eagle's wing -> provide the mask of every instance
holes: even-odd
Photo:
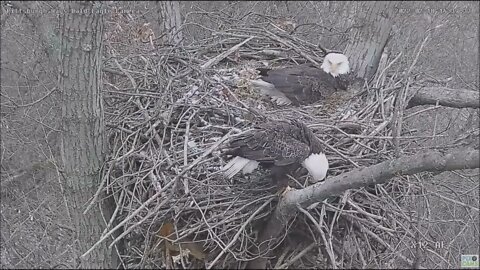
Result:
[[[289,99],[298,104],[305,104],[314,102],[325,98],[337,90],[337,80],[327,73],[311,64],[300,65],[273,70],[261,70],[262,80],[263,80],[274,85],[276,89],[284,94]]]
[[[276,69],[268,70],[265,69],[261,70],[260,75],[262,75],[262,80],[263,80],[272,84],[276,87],[275,88],[285,93],[294,92],[301,92],[304,86],[301,84],[301,78],[304,76],[312,76],[312,69],[316,69],[313,66],[304,64],[305,65],[301,65],[295,66]]]
[[[288,123],[274,121],[258,125],[257,128],[234,139],[230,143],[230,154],[261,162],[278,166],[287,166],[297,163],[299,164],[308,157],[310,153],[310,149],[308,145],[296,139],[294,133],[299,131],[295,127]]]

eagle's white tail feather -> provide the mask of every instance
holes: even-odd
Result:
[[[289,99],[285,96],[272,96],[271,98],[272,102],[273,102],[280,106],[286,105],[290,105],[292,103],[290,99]]]
[[[275,89],[275,87],[273,84],[266,82],[262,80],[250,80],[251,84],[254,89],[259,91],[261,95],[273,96],[279,93],[279,91]]]
[[[258,167],[259,163],[259,162],[252,160],[250,160],[244,167],[242,171],[243,174],[247,174],[251,173]]]
[[[278,105],[290,105],[292,102],[285,95],[285,94],[276,89],[274,85],[270,83],[266,82],[262,80],[250,80],[250,81],[252,85],[255,90],[259,91],[260,94],[264,96],[270,96],[272,101]]]
[[[225,176],[229,179],[236,175],[236,174],[242,170],[243,174],[245,174],[250,173],[258,167],[259,163],[256,161],[237,156],[228,162],[222,169]]]

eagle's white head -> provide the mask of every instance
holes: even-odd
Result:
[[[327,159],[324,153],[320,153],[318,154],[311,154],[307,159],[306,158],[302,164],[309,172],[313,179],[313,183],[319,182],[325,178],[328,170],[329,168],[329,164]]]
[[[325,72],[329,73],[334,77],[336,77],[341,74],[345,74],[349,72],[350,70],[348,58],[344,55],[339,53],[330,53],[325,56],[323,63],[321,67]]]

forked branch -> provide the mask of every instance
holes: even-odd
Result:
[[[349,172],[328,179],[323,183],[318,183],[303,189],[289,192],[282,198],[264,230],[259,237],[259,248],[261,253],[267,251],[283,230],[288,222],[295,216],[298,210],[297,205],[306,207],[316,202],[320,202],[329,197],[338,195],[349,189],[353,189],[375,184],[381,184],[386,182],[398,175],[410,175],[422,172],[437,172],[479,168],[479,150],[471,149],[467,151],[457,151],[446,153],[435,151],[427,152],[383,162],[366,168],[355,169]],[[258,258],[248,263],[248,268],[265,269],[267,262],[267,258]]]

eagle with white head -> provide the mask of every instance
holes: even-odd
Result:
[[[311,182],[317,182],[322,180],[326,177],[329,166],[328,160],[323,150],[322,143],[306,125],[296,120],[289,121],[272,121],[256,125],[254,129],[242,134],[230,141],[225,153],[233,157],[222,169],[223,173],[227,178],[231,178],[241,171],[245,174],[251,173],[260,165],[271,170],[271,175],[272,179],[279,187],[288,187],[288,179],[287,174],[291,173],[301,167],[306,168],[313,179]]]
[[[289,67],[274,69],[258,68],[261,78],[256,80],[250,80],[253,87],[262,95],[270,97],[272,101],[278,105],[304,105],[313,103],[326,98],[338,90],[347,90],[349,85],[348,76],[350,69],[348,58],[344,54],[338,53],[328,53],[325,57],[320,69],[310,63]]]

